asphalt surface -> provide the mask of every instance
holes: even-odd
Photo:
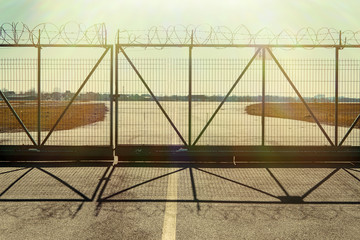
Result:
[[[360,239],[360,168],[311,167],[303,168],[248,168],[162,167],[121,167],[117,166],[91,167],[51,167],[28,166],[24,167],[0,167],[0,239]]]

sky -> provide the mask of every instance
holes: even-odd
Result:
[[[256,31],[266,26],[275,32],[285,29],[289,29],[295,32],[304,27],[310,27],[316,29],[324,27],[333,28],[340,30],[360,30],[360,18],[358,11],[359,4],[358,0],[267,0],[200,0],[196,1],[192,0],[105,0],[101,1],[89,0],[63,0],[59,1],[39,0],[0,0],[0,7],[1,11],[0,22],[23,22],[31,27],[44,22],[49,22],[60,25],[70,21],[74,21],[89,26],[93,24],[102,22],[106,23],[109,33],[113,33],[118,29],[126,29],[130,30],[141,29],[148,29],[153,26],[186,25],[197,25],[208,24],[214,26],[225,26],[233,28],[242,24],[246,26],[252,31]]]
[[[359,0],[277,0],[158,0],[105,0],[101,1],[89,0],[63,0],[59,1],[39,0],[0,0],[0,23],[22,22],[32,28],[41,23],[51,23],[60,26],[68,22],[75,22],[90,26],[97,23],[106,23],[108,35],[108,43],[114,43],[117,30],[147,30],[155,26],[190,25],[197,26],[225,26],[234,30],[237,26],[244,25],[253,33],[265,28],[279,34],[282,30],[288,30],[297,33],[300,29],[309,27],[315,30],[323,28],[331,28],[343,31],[349,30],[360,31],[360,16],[358,12]]]
[[[68,22],[75,22],[90,26],[97,23],[105,23],[107,28],[109,43],[114,43],[116,30],[147,30],[154,26],[195,25],[225,26],[234,29],[238,26],[244,25],[252,32],[256,32],[263,28],[267,28],[276,33],[285,29],[295,32],[303,28],[309,27],[317,30],[324,27],[344,31],[348,30],[360,31],[360,15],[358,11],[360,5],[359,0],[222,0],[107,0],[100,1],[90,0],[63,0],[59,1],[39,0],[0,0],[0,24],[16,22],[22,22],[31,28],[41,23],[51,23],[60,26]],[[156,54],[166,57],[187,57],[187,51],[167,51],[149,50],[144,54],[144,50],[134,50],[131,56],[152,56]],[[334,58],[334,49],[321,50],[300,51],[284,51],[289,57],[294,52],[298,52],[301,57],[311,55],[317,57]],[[204,56],[206,57],[217,56],[221,57],[234,56],[234,51],[230,49],[221,51],[214,51],[208,50],[202,55],[201,50],[194,51],[194,57]],[[4,48],[0,50],[1,56],[23,56],[24,51]],[[356,57],[360,50],[350,51],[345,50],[340,54]],[[80,56],[79,53],[72,52],[72,56]],[[46,51],[44,51],[44,56],[51,56]],[[36,52],[32,50],[32,55],[36,56]],[[61,52],[56,54],[61,57]],[[251,49],[251,55],[255,51]],[[101,52],[96,54],[100,56]],[[276,54],[280,54],[279,50]]]

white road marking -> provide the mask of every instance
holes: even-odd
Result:
[[[163,227],[162,234],[162,240],[175,240],[176,238],[176,226],[177,206],[177,202],[175,201],[173,202],[166,202],[165,210]],[[168,183],[167,196],[167,200],[177,200],[177,191],[178,185],[177,183],[178,177],[177,173],[174,173],[169,176]]]

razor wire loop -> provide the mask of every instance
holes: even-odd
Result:
[[[0,27],[0,44],[18,44],[27,43],[30,39],[29,33],[30,33],[28,26],[22,23],[3,23]]]
[[[89,27],[85,27],[83,24],[79,24],[75,22],[69,22],[60,26],[50,23],[41,23],[32,28],[23,23],[3,23],[0,27],[0,44],[10,44],[14,45],[23,44],[31,44],[36,45],[41,39],[41,43],[46,44],[94,44],[105,45],[107,37],[106,25],[103,23],[95,24]],[[41,37],[39,40],[39,33]]]
[[[340,45],[344,46],[356,45],[360,45],[360,31],[353,31],[349,30],[341,31],[331,28],[321,28],[317,30],[309,27],[303,28],[296,32],[286,29],[276,33],[267,28],[263,28],[255,32],[251,32],[245,25],[240,25],[234,28],[223,26],[213,26],[204,24],[196,26],[190,25],[153,26],[146,30],[120,30],[119,33],[120,44],[140,44],[151,45],[190,44],[191,40],[191,35],[193,32],[193,44],[232,45],[248,45],[252,44],[267,45],[290,45],[290,50],[292,45],[306,45],[310,49],[318,45]],[[105,23],[95,24],[89,27],[73,22],[69,22],[60,26],[50,23],[41,23],[32,28],[23,23],[3,23],[0,27],[0,44],[31,44],[36,45],[39,41],[39,32],[41,37],[41,43],[46,44],[96,44],[103,45],[107,44],[107,32]],[[162,49],[162,46],[157,46],[156,49]]]
[[[251,32],[246,26],[241,25],[233,29],[226,26],[219,26],[215,27],[208,25],[203,25],[195,26],[191,25],[187,26],[178,25],[169,27],[159,26],[154,26],[147,30],[123,30],[119,32],[120,44],[143,44],[154,45],[177,44],[188,44],[191,40],[191,33],[194,32],[193,41],[194,44],[220,44],[229,45],[242,44],[246,45],[250,44],[269,45],[290,45],[288,48],[292,45],[307,45],[306,48],[313,49],[308,46],[332,45],[360,45],[360,31],[352,31],[350,30],[342,31],[340,40],[340,31],[332,28],[321,28],[317,30],[309,27],[303,28],[296,32],[286,29],[276,33],[267,28],[263,28],[256,32]],[[155,47],[160,49],[163,47]]]

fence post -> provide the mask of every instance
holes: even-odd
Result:
[[[339,35],[339,46],[335,48],[335,88],[335,146],[338,146],[338,90],[339,72],[339,51],[341,47],[342,43],[342,33],[340,30]]]
[[[266,53],[265,48],[262,48],[262,136],[262,146],[266,145],[265,144],[265,55]]]
[[[114,97],[113,92],[113,46],[111,46],[111,50],[110,55],[111,53],[110,60],[110,145],[113,149],[113,101]]]
[[[336,56],[335,63],[335,146],[338,146],[338,90],[339,72],[339,47],[336,47],[335,52],[335,58]]]
[[[37,61],[37,86],[38,94],[37,98],[38,102],[37,101],[38,107],[38,137],[37,135],[38,146],[42,145],[41,144],[41,48],[40,41],[41,37],[40,34],[40,30],[39,28],[38,43],[37,48],[38,52]]]
[[[188,113],[188,136],[189,134],[188,141],[188,145],[190,146],[192,145],[191,141],[192,141],[191,137],[192,129],[192,58],[193,40],[193,32],[192,30],[191,39],[191,44],[189,48],[189,85],[188,102],[189,106]]]
[[[115,149],[118,145],[118,64],[119,46],[119,29],[117,32],[117,42],[115,45]]]

